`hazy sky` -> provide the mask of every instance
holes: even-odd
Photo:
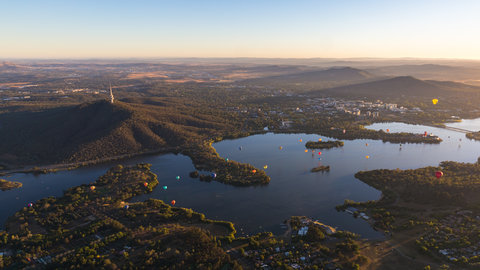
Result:
[[[480,59],[480,0],[398,0],[289,0],[163,0],[151,1],[133,0],[129,1],[117,0],[63,0],[53,1],[31,0],[0,0],[0,58],[125,57],[296,57],[300,58],[321,57],[408,57],[469,58]]]

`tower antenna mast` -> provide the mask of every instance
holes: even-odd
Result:
[[[110,85],[110,103],[113,104],[114,102],[114,97],[111,85],[111,82]]]

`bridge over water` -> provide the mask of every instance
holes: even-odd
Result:
[[[444,127],[440,127],[448,130],[457,131],[455,132],[467,133],[476,132],[474,131],[468,130],[460,128],[446,126]]]

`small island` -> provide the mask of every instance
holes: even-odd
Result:
[[[329,171],[330,170],[330,166],[324,166],[322,165],[311,169],[311,172]]]
[[[466,133],[466,137],[469,139],[478,140],[480,140],[480,131],[476,131],[478,132],[474,132]]]
[[[342,141],[325,141],[327,142],[319,141],[318,142],[312,141],[308,141],[305,145],[306,148],[309,149],[328,149],[336,147],[340,147],[344,146],[344,142]]]
[[[18,188],[22,187],[22,183],[13,181],[9,181],[4,179],[0,179],[0,190],[4,191],[16,188]]]

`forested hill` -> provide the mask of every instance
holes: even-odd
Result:
[[[222,134],[226,130],[231,131],[237,128],[235,119],[223,112],[197,107],[185,101],[172,98],[159,98],[149,100],[149,104],[117,102],[111,104],[105,101],[98,101],[75,106],[63,107],[32,112],[16,112],[0,114],[0,163],[11,164],[45,164],[63,162],[72,162],[102,159],[122,155],[157,150],[167,147],[173,147]]]
[[[300,86],[305,89],[315,89],[332,87],[368,81],[374,79],[376,76],[366,71],[349,67],[337,67],[324,70],[308,71],[276,76],[271,76],[247,80],[243,81],[248,84],[269,86],[288,87],[294,86],[296,87]]]

